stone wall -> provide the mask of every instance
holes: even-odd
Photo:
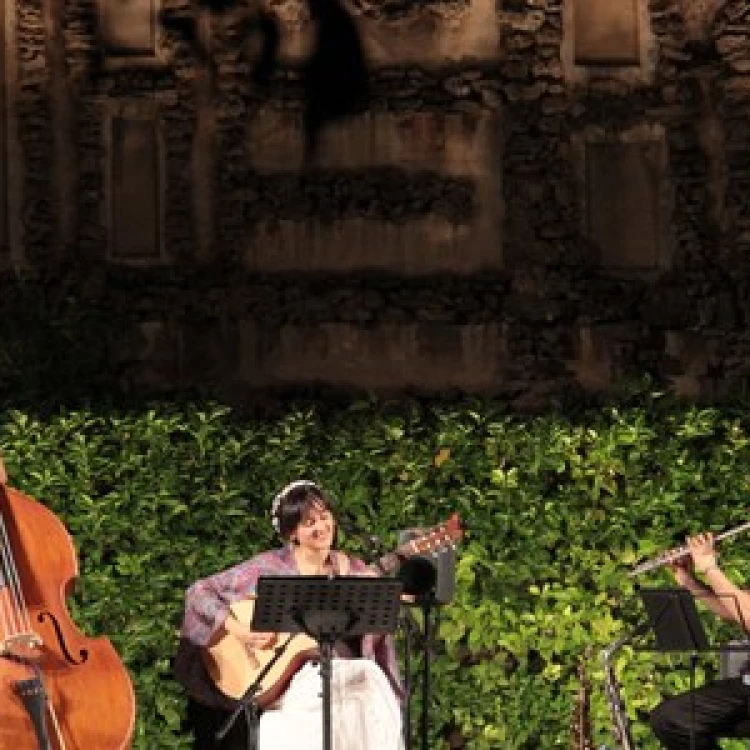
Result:
[[[743,2],[540,0],[429,0],[417,3],[357,1],[345,6],[360,35],[370,68],[370,97],[364,106],[324,129],[315,163],[304,162],[304,75],[315,31],[306,1],[282,0],[269,5],[281,29],[280,61],[267,87],[253,81],[258,39],[248,30],[245,6],[140,0],[124,5],[101,0],[5,2],[5,76],[0,225],[0,266],[4,287],[35,285],[51,310],[62,296],[115,321],[102,337],[116,385],[133,389],[196,388],[240,400],[259,390],[297,390],[317,385],[349,390],[460,392],[502,395],[518,406],[539,406],[560,393],[608,390],[645,375],[690,397],[723,395],[744,389],[750,365],[747,253],[750,248],[750,215],[745,197],[750,186],[750,11]]]

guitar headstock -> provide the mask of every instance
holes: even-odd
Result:
[[[454,548],[461,539],[464,533],[458,513],[454,513],[445,522],[426,529],[406,543],[399,547],[398,553],[403,556],[430,554],[436,554],[448,548]]]

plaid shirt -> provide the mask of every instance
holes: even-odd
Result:
[[[205,704],[229,708],[233,703],[216,689],[203,663],[200,652],[222,626],[230,612],[230,605],[255,595],[258,579],[262,576],[285,575],[300,575],[291,547],[289,546],[264,552],[227,570],[196,582],[188,590],[179,646],[175,662],[175,675],[192,697]],[[362,638],[361,649],[363,657],[375,661],[387,676],[396,694],[401,698],[402,690],[392,636],[367,635]],[[363,575],[370,569],[362,560],[346,555],[350,575]]]

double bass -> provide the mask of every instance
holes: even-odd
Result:
[[[4,465],[0,456],[0,750],[125,750],[130,747],[134,729],[135,699],[131,680],[110,641],[104,637],[86,637],[75,627],[64,602],[78,574],[78,564],[71,538],[60,520],[39,502],[8,486]]]

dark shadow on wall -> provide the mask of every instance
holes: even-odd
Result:
[[[315,27],[312,52],[302,66],[305,145],[305,165],[314,163],[322,130],[329,124],[355,113],[365,106],[369,97],[369,73],[363,47],[356,24],[340,0],[308,0],[310,17]],[[200,4],[214,15],[231,19],[243,58],[248,63],[252,82],[263,88],[270,86],[273,74],[279,66],[281,31],[278,17],[259,6],[246,5],[232,0],[203,0]],[[207,64],[215,75],[217,70],[211,49],[198,31],[196,17],[192,12],[164,10],[159,15],[162,28],[176,34],[190,45],[199,64]],[[250,40],[260,37],[260,48],[252,60],[249,56],[250,50],[255,49]]]
[[[308,166],[315,160],[320,135],[325,126],[353,114],[365,105],[369,97],[369,74],[364,52],[356,25],[344,7],[340,0],[308,0],[311,16],[316,25],[315,40],[313,51],[304,68],[304,98],[305,161]]]

